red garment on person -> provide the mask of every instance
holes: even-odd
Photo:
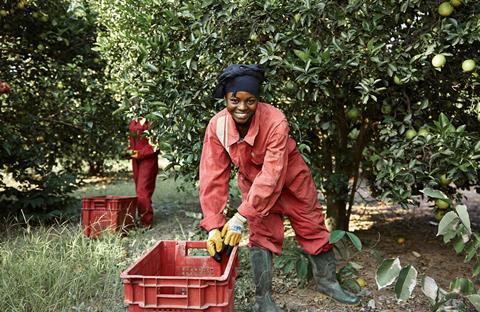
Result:
[[[144,133],[148,128],[148,124],[142,124],[134,118],[129,124],[130,138],[129,137],[130,143],[129,149],[138,151],[138,158],[132,158],[132,166],[136,190],[137,202],[138,211],[142,225],[147,227],[152,225],[153,219],[152,197],[155,189],[156,179],[158,172],[158,154],[149,143],[148,138],[144,137]]]
[[[284,236],[283,216],[288,217],[295,232],[297,241],[306,252],[314,255],[330,250],[329,233],[324,223],[324,216],[317,195],[317,190],[310,171],[298,150],[294,139],[290,137],[287,119],[280,110],[266,103],[259,103],[245,138],[241,139],[233,119],[226,109],[216,114],[210,121],[206,131],[200,165],[200,201],[204,217],[199,224],[208,231],[222,226],[226,223],[223,212],[228,199],[229,191],[230,165],[234,165],[238,171],[238,185],[242,195],[242,203],[237,211],[247,218],[250,230],[249,245],[265,248],[277,254],[281,253]]]

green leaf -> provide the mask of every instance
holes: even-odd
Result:
[[[473,295],[468,295],[467,297],[470,302],[475,308],[478,311],[480,311],[480,295],[478,294],[471,294]]]
[[[470,235],[472,233],[471,228],[471,226],[468,212],[467,211],[467,207],[464,205],[457,205],[455,209],[460,218],[461,221],[467,230]]]
[[[480,272],[480,261],[478,257],[477,256],[477,260],[474,266],[472,271],[472,275],[473,277],[477,276]]]
[[[350,232],[346,232],[346,233],[350,239],[357,250],[361,251],[362,249],[362,244],[360,239],[354,234]]]
[[[416,285],[416,280],[418,273],[416,269],[413,266],[409,265],[402,269],[398,275],[398,279],[395,286],[395,290],[396,296],[398,300],[407,300],[411,295]]]
[[[385,259],[381,264],[377,270],[375,278],[378,289],[381,289],[390,285],[395,281],[399,274],[401,269],[400,261],[398,257],[394,259]]]
[[[297,262],[296,266],[297,274],[300,279],[307,279],[309,271],[309,262],[302,259],[299,259]]]
[[[463,250],[465,246],[464,241],[463,243],[463,238],[461,238],[454,244],[454,248],[457,254],[460,254]]]
[[[432,303],[436,302],[437,300],[439,289],[434,279],[428,276],[425,276],[422,283],[422,292],[430,299]]]
[[[437,236],[442,235],[446,233],[454,227],[459,222],[459,218],[457,214],[452,211],[448,211],[445,215],[441,220],[438,227],[438,231]]]
[[[450,289],[452,292],[459,293],[465,295],[470,295],[475,293],[475,289],[473,283],[473,282],[466,278],[457,278],[457,279],[451,282],[450,285]]]
[[[341,239],[342,239],[346,232],[342,230],[334,230],[330,235],[330,242],[331,244],[335,244],[337,242]]]
[[[448,199],[447,195],[445,195],[442,191],[436,190],[430,188],[426,188],[421,191],[421,192],[425,194],[426,196],[439,199]]]
[[[307,62],[309,59],[310,61],[310,57],[309,53],[299,50],[295,49],[294,50],[295,55],[301,59],[302,61]]]
[[[473,241],[468,244],[467,245],[465,252],[466,252],[466,256],[464,261],[465,263],[470,261],[475,255],[477,251],[478,247],[478,245],[474,242]]]

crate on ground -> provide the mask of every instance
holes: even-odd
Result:
[[[206,241],[160,241],[144,255],[121,274],[124,287],[124,301],[128,306],[128,311],[133,312],[147,311],[152,312],[174,311],[181,312],[207,311],[212,312],[234,312],[234,285],[238,267],[237,246],[233,249],[229,257],[223,254],[221,262],[217,262],[206,253]]]
[[[119,196],[108,195],[104,196],[85,197],[82,201],[82,223],[84,235],[88,237],[96,237],[106,230],[110,230],[115,232],[120,230],[125,231],[134,225],[134,221],[137,205],[137,198],[134,196]]]

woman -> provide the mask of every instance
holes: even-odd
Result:
[[[148,139],[144,136],[144,132],[148,129],[148,124],[142,124],[138,119],[132,119],[129,125],[129,130],[130,134],[129,139],[130,143],[129,147],[135,184],[137,200],[137,205],[141,223],[146,228],[150,228],[153,223],[153,217],[152,196],[155,190],[156,178],[158,171],[158,152],[149,144]]]
[[[287,119],[282,112],[269,104],[258,102],[260,86],[264,79],[264,71],[258,65],[242,65],[237,64],[227,67],[220,77],[214,93],[215,98],[225,98],[226,108],[214,116],[210,121],[205,135],[200,167],[200,200],[204,217],[200,224],[209,234],[207,244],[210,255],[214,256],[222,250],[223,245],[235,246],[239,243],[245,222],[248,222],[250,231],[249,244],[256,289],[256,298],[255,311],[281,311],[275,304],[272,298],[272,252],[278,256],[281,252],[284,235],[283,216],[288,217],[300,245],[310,256],[312,262],[314,277],[318,290],[343,303],[350,304],[358,304],[359,298],[342,290],[336,278],[334,253],[329,242],[329,233],[325,227],[322,209],[317,198],[317,191],[310,171],[296,147],[294,139],[290,137]],[[242,195],[242,202],[234,216],[226,222],[223,212],[227,202],[229,191],[230,166],[232,162],[238,171],[238,185]]]

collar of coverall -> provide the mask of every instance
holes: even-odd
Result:
[[[259,123],[261,119],[261,115],[263,108],[263,103],[258,102],[256,111],[253,117],[248,131],[246,135],[243,140],[251,146],[253,146],[256,137],[258,133],[259,127]],[[228,146],[229,146],[240,141],[240,135],[237,129],[236,130],[235,122],[231,114],[227,112],[228,120]]]

